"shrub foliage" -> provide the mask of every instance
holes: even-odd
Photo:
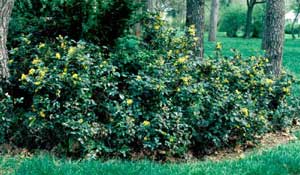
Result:
[[[129,34],[118,38],[115,48],[109,53],[106,47],[102,47],[81,41],[77,42],[59,35],[53,42],[35,44],[31,42],[32,36],[22,36],[19,40],[19,46],[10,51],[10,67],[12,71],[10,95],[0,92],[1,110],[0,119],[4,120],[5,125],[1,125],[1,129],[7,127],[3,138],[18,145],[33,149],[37,148],[54,150],[58,152],[72,155],[94,157],[109,155],[128,157],[138,154],[159,158],[169,156],[177,156],[182,157],[189,151],[200,153],[206,153],[215,148],[231,147],[235,145],[245,145],[247,141],[255,141],[258,136],[270,131],[289,127],[294,116],[296,110],[288,104],[293,78],[285,73],[278,78],[274,78],[267,74],[268,59],[257,56],[243,58],[241,54],[235,51],[232,56],[226,57],[222,55],[222,44],[218,43],[216,47],[216,57],[198,60],[193,53],[198,38],[195,37],[195,26],[191,26],[183,33],[167,26],[159,16],[150,16],[143,21],[145,31],[141,38]],[[13,99],[19,103],[12,103]],[[13,115],[7,118],[6,114]]]

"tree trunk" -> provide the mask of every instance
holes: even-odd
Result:
[[[283,55],[284,32],[285,20],[285,0],[267,0],[266,16],[265,21],[265,29],[263,38],[262,47],[266,52],[266,57],[271,60],[271,63],[270,72],[276,76],[279,76],[281,72],[282,59]]]
[[[227,6],[230,6],[232,4],[232,0],[228,0],[227,2]]]
[[[245,32],[245,38],[249,38],[251,37],[252,25],[252,20],[254,5],[250,4],[247,9],[246,25]]]
[[[218,21],[219,9],[219,0],[212,0],[211,6],[210,23],[209,36],[208,40],[210,41],[214,41],[216,40],[217,30]]]
[[[155,7],[154,9],[155,4],[154,6],[155,2],[154,1],[156,0],[146,0],[146,7],[148,11],[153,12],[154,12]]]
[[[6,46],[8,30],[8,27],[11,14],[14,2],[14,0],[0,0],[0,8],[1,6],[0,13],[0,80],[6,80],[9,76],[9,71],[7,63],[8,63],[8,54]]]
[[[195,25],[196,31],[196,37],[198,37],[197,46],[196,44],[195,52],[196,56],[199,56],[201,60],[202,59],[204,55],[204,32],[205,22],[204,17],[205,11],[205,0],[187,0],[187,7],[186,22],[186,26],[189,27],[192,25]]]
[[[292,37],[294,39],[296,39],[295,32],[295,24],[297,21],[300,13],[300,9],[298,6],[297,11],[294,21],[293,19],[293,21],[291,29]]]
[[[136,36],[139,37],[141,36],[141,29],[142,31],[141,27],[141,23],[139,22],[137,23],[136,23],[134,27],[134,31]],[[141,6],[138,10],[139,11],[137,11],[140,16],[143,12],[143,7],[145,6]],[[136,3],[140,5],[141,5],[141,0],[136,0]]]

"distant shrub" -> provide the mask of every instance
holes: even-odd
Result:
[[[219,26],[220,31],[225,32],[226,32],[227,36],[230,37],[237,37],[239,31],[242,31],[245,26],[246,14],[246,10],[244,7],[240,6],[230,6],[225,8],[223,12],[222,12],[220,20],[220,28]]]
[[[293,30],[292,32],[292,25],[293,24],[290,23],[286,24],[285,29],[285,33],[288,34],[292,34]],[[300,25],[299,24],[295,24],[294,29],[294,33],[295,35],[299,35],[300,31]]]
[[[145,31],[141,38],[130,35],[118,38],[115,48],[109,52],[107,48],[80,41],[76,42],[60,36],[54,42],[33,44],[30,38],[24,36],[19,39],[20,46],[10,51],[10,64],[12,75],[13,98],[23,96],[23,103],[14,106],[15,120],[8,133],[11,142],[30,148],[39,148],[55,150],[60,153],[66,153],[72,155],[95,157],[109,155],[128,157],[136,155],[143,155],[160,159],[171,156],[182,157],[189,151],[206,153],[213,149],[225,147],[232,147],[237,144],[244,145],[248,141],[255,141],[257,136],[274,129],[278,130],[290,126],[295,112],[287,102],[287,98],[290,94],[293,79],[289,74],[284,74],[279,78],[274,78],[266,72],[269,64],[267,58],[257,57],[244,58],[237,52],[232,56],[226,57],[221,54],[222,44],[218,43],[216,47],[216,57],[202,60],[197,59],[193,52],[196,45],[195,26],[190,26],[183,32],[165,26],[165,22],[158,16],[150,16],[143,21]]]

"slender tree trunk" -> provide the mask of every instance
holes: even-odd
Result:
[[[283,55],[284,32],[285,20],[285,0],[267,0],[266,16],[265,21],[265,29],[263,38],[262,47],[266,52],[266,57],[271,60],[271,63],[270,72],[276,76],[279,76],[281,72],[282,59]]]
[[[246,25],[245,32],[245,38],[249,38],[251,37],[252,25],[252,21],[253,13],[254,5],[250,4],[247,9]]]
[[[187,5],[186,24],[188,27],[195,24],[196,30],[196,37],[200,38],[198,39],[195,51],[196,55],[200,57],[200,59],[202,59],[204,55],[204,32],[205,22],[204,18],[205,10],[205,0],[187,0]]]
[[[155,7],[154,3],[155,5],[155,0],[146,0],[146,7],[148,11],[153,12],[154,10],[154,5]]]
[[[136,23],[134,27],[134,31],[136,36],[139,37],[141,36],[141,29],[142,31],[141,27],[141,23],[139,22],[137,23]],[[141,6],[138,10],[138,14],[142,14],[143,12],[143,6]],[[136,4],[137,2],[140,6],[141,4],[141,0],[136,0]]]
[[[218,21],[219,9],[219,0],[212,0],[211,5],[210,23],[209,36],[208,40],[210,41],[214,41],[216,40],[217,30]]]
[[[292,37],[294,39],[296,39],[295,32],[295,24],[297,21],[300,13],[300,9],[298,6],[297,11],[294,21],[293,19],[293,22],[291,27]]]
[[[11,14],[14,2],[14,0],[0,0],[0,8],[1,6],[0,13],[0,80],[6,80],[9,76],[9,71],[7,63],[8,63],[8,54],[6,46],[7,41],[8,27]]]

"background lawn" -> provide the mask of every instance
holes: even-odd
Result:
[[[232,55],[232,53],[231,49],[234,48],[238,50],[245,56],[259,55],[263,55],[264,52],[261,49],[261,39],[252,39],[234,38],[230,38],[226,37],[224,33],[219,33],[218,36],[217,41],[222,42],[223,48],[223,55]],[[300,80],[300,51],[299,47],[300,45],[300,41],[299,39],[293,40],[291,39],[290,35],[286,35],[286,39],[285,41],[283,65],[286,71],[293,74],[297,79],[298,80]],[[205,42],[205,50],[206,56],[210,56],[214,55],[214,51],[216,43],[217,42]],[[295,84],[293,92],[295,95],[300,96],[300,86]]]

